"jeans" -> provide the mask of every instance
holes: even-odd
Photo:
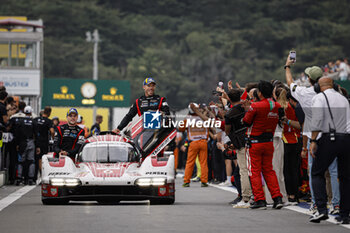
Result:
[[[331,179],[332,193],[332,201],[331,201],[333,206],[338,205],[339,205],[340,201],[340,195],[338,177],[338,171],[337,158],[334,159],[334,160],[328,168],[330,175]],[[309,176],[309,183],[312,200],[312,203],[315,203],[315,199],[312,184],[312,177],[311,175],[312,171],[313,157],[308,152],[308,162],[310,175]],[[308,140],[308,141],[307,147],[309,151],[310,144],[310,140]]]

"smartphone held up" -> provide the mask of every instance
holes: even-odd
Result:
[[[290,51],[289,56],[292,61],[293,59],[294,64],[296,61],[296,51]]]

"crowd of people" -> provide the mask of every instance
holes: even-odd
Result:
[[[304,86],[296,83],[293,78],[291,71],[294,61],[288,57],[285,65],[286,75],[286,83],[276,80],[248,83],[243,89],[237,83],[235,88],[230,81],[225,88],[221,81],[214,93],[216,101],[212,101],[209,105],[190,103],[189,108],[189,113],[185,120],[205,121],[209,119],[214,119],[221,122],[221,127],[209,128],[190,126],[186,128],[179,128],[175,149],[176,165],[177,169],[184,169],[183,187],[188,188],[191,182],[201,181],[201,187],[208,187],[207,182],[220,185],[235,185],[239,194],[237,198],[231,202],[234,208],[266,209],[267,203],[273,204],[273,208],[280,209],[284,204],[295,205],[302,201],[311,201],[310,211],[314,215],[310,218],[310,222],[319,222],[328,218],[327,204],[329,207],[329,213],[338,216],[337,221],[348,225],[350,208],[349,199],[350,172],[349,152],[345,145],[350,142],[350,126],[349,95],[345,89],[334,83],[329,70],[324,70],[320,67],[314,66],[305,69],[308,85]]]
[[[340,58],[335,61],[330,61],[326,64],[321,67],[324,73],[325,74],[329,77],[335,80],[339,80],[343,81],[350,80],[350,66],[347,58]],[[310,85],[307,81],[307,75],[303,72],[299,75],[298,79],[299,78],[298,82],[302,83],[305,85]]]
[[[59,117],[54,117],[50,120],[51,111],[51,107],[46,107],[37,115],[33,112],[33,108],[22,101],[8,95],[4,86],[0,87],[0,130],[1,134],[5,133],[8,135],[6,144],[2,144],[1,151],[1,169],[8,170],[8,184],[23,185],[34,185],[40,182],[41,160],[42,156],[50,152],[55,152],[57,155],[62,154],[68,155],[74,158],[79,146],[73,145],[77,134],[71,134],[72,128],[76,128],[76,131],[81,132],[82,137],[86,138],[92,135],[97,135],[101,132],[100,125],[104,119],[101,115],[97,115],[95,124],[89,129],[83,123],[83,117],[75,110],[70,109],[67,114],[67,124],[60,124]]]

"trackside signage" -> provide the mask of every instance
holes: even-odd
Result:
[[[130,107],[130,85],[129,81],[119,80],[89,80],[79,79],[47,78],[43,80],[43,91],[42,106],[74,106],[89,107],[93,106],[104,107]]]

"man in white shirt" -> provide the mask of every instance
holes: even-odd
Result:
[[[305,114],[305,119],[303,127],[303,146],[302,155],[306,157],[306,152],[309,145],[309,141],[311,138],[311,130],[310,128],[312,120],[311,99],[317,94],[314,90],[313,86],[317,81],[317,80],[323,76],[323,72],[320,67],[316,66],[309,67],[305,69],[305,73],[308,77],[308,79],[312,86],[310,87],[298,86],[294,81],[292,77],[291,70],[291,65],[295,62],[288,57],[286,63],[284,67],[286,71],[286,79],[287,83],[290,88],[291,94],[300,104]],[[331,214],[339,214],[339,203],[340,199],[338,178],[337,167],[337,159],[335,159],[333,163],[331,163],[328,169],[331,177],[332,195],[332,209]],[[309,182],[312,200],[313,205],[311,206],[310,211],[315,214],[316,208],[314,194],[312,186],[312,179],[311,175],[313,159],[310,153],[308,157],[309,177]]]
[[[328,219],[326,184],[324,175],[326,170],[336,157],[338,158],[338,168],[340,188],[340,216],[335,219],[340,223],[345,224],[349,224],[350,205],[350,153],[349,147],[350,141],[350,108],[348,100],[342,95],[333,89],[333,80],[327,77],[323,77],[318,81],[321,93],[314,96],[312,100],[312,120],[311,129],[312,133],[310,149],[310,153],[314,159],[312,167],[312,182],[318,213],[316,213],[310,218],[310,222],[318,223],[322,220]],[[316,140],[321,132],[322,134],[321,139]]]

